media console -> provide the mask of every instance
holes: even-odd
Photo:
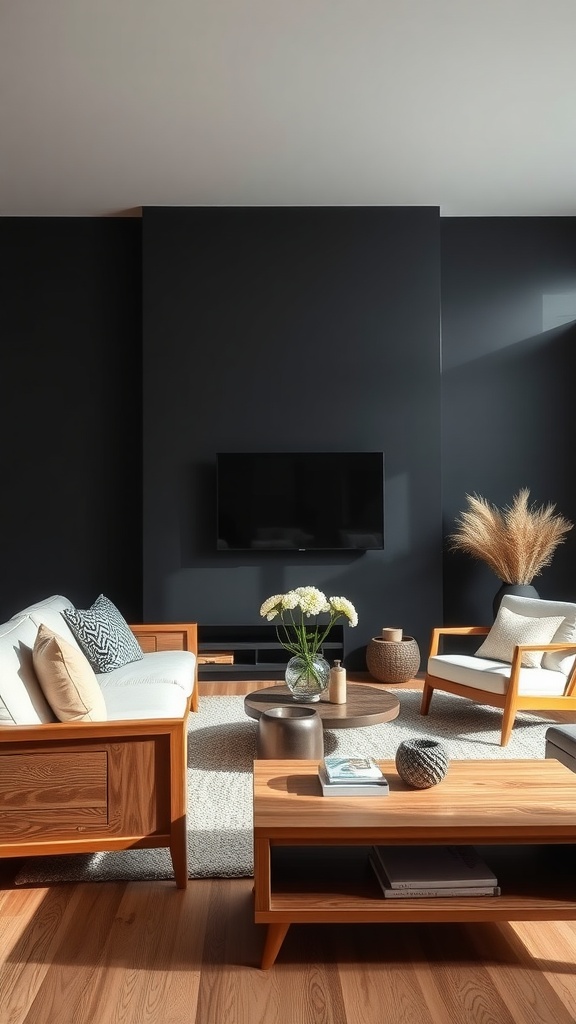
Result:
[[[289,653],[278,641],[275,625],[266,623],[261,625],[223,625],[199,626],[199,679],[232,679],[283,678],[286,664],[290,657]],[[332,628],[322,648],[323,656],[331,663],[336,659],[344,660],[344,625],[336,623]]]

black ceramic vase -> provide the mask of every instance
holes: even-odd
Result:
[[[522,596],[529,598],[538,598],[539,594],[535,587],[529,584],[514,584],[502,583],[493,600],[493,615],[495,619],[502,599],[506,595]]]

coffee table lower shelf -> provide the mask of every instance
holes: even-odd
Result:
[[[480,847],[483,855],[498,876],[502,890],[502,896],[393,899],[385,900],[369,863],[369,847],[324,845],[315,847],[278,845],[261,840],[262,847],[256,858],[270,860],[270,889],[266,886],[268,907],[255,911],[255,922],[269,925],[260,967],[267,969],[273,965],[291,924],[332,923],[421,923],[556,920],[576,920],[576,885],[574,881],[572,846]],[[256,888],[256,900],[265,898]]]

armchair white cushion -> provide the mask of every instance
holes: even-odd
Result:
[[[510,678],[511,665],[491,659],[479,659],[477,655],[461,655],[451,655],[433,656],[428,659],[428,673],[434,676],[492,693],[506,694]],[[545,692],[552,694],[563,694],[566,683],[565,677],[561,673],[540,668],[527,668],[521,667],[519,675],[519,693],[527,695]]]

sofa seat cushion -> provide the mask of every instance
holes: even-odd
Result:
[[[59,721],[104,721],[107,717],[106,707],[100,686],[84,654],[42,623],[38,630],[33,652],[33,664],[43,692]]]
[[[507,692],[511,669],[510,665],[496,660],[482,659],[475,655],[438,655],[428,658],[428,674],[434,676],[474,688],[502,695]],[[519,695],[524,696],[543,694],[552,696],[561,695],[564,691],[566,683],[565,677],[557,671],[541,668],[522,668],[520,669],[519,686]]]
[[[178,650],[146,653],[141,660],[121,667],[109,672],[96,675],[104,696],[109,719],[142,717],[157,718],[180,716],[184,713],[194,685],[196,657],[193,652]]]
[[[55,722],[56,718],[42,691],[33,666],[32,654],[37,632],[37,627],[28,615],[18,618],[14,618],[0,626],[0,725],[34,725],[44,722]]]
[[[102,690],[109,720],[116,720],[182,718],[187,709],[188,698],[181,687],[170,682],[162,682],[152,679],[140,685],[106,686]]]

